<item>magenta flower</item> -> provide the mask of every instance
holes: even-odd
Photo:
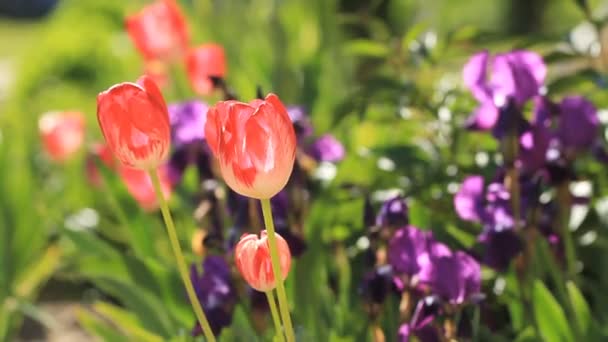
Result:
[[[345,150],[342,144],[333,136],[329,134],[325,134],[308,146],[307,152],[311,157],[320,162],[324,161],[327,162],[339,162],[344,158],[345,154]]]
[[[469,255],[460,251],[447,255],[443,255],[433,259],[433,263],[434,267],[432,280],[431,281],[433,293],[439,296],[443,299],[453,304],[462,304],[472,296],[479,293],[481,288],[481,269],[479,263]]]
[[[516,107],[521,108],[525,102],[539,94],[539,89],[543,84],[546,76],[547,70],[541,56],[533,52],[519,50],[492,56],[486,51],[473,55],[463,69],[463,79],[465,85],[480,104],[470,119],[471,127],[482,130],[492,129],[499,121],[501,107],[505,106],[511,98],[515,103]],[[490,67],[492,71],[490,75],[488,71]]]
[[[397,196],[384,202],[381,207],[376,217],[375,222],[376,226],[381,227],[385,227],[389,226],[394,227],[400,227],[409,224],[409,212],[407,204],[405,200],[402,196]]]

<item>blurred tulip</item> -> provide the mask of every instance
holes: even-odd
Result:
[[[83,114],[79,112],[50,112],[44,114],[39,120],[39,128],[42,139],[43,146],[47,154],[55,161],[63,161],[68,159],[74,155],[81,147],[84,141],[85,120]]]
[[[246,234],[242,236],[235,248],[235,262],[239,271],[248,284],[257,291],[265,292],[274,289],[276,284],[271,262],[270,250],[266,231],[261,231],[261,238],[254,234]],[[281,271],[283,280],[287,277],[291,264],[291,254],[286,241],[279,235],[275,233],[279,255]]]
[[[118,170],[119,175],[126,186],[128,191],[145,211],[153,211],[159,208],[158,200],[150,176],[147,171],[121,166]],[[169,181],[167,169],[164,166],[158,169],[161,187],[164,196],[167,200],[171,197],[172,189]]]
[[[285,108],[277,96],[270,93],[265,100],[254,100],[250,104],[234,101],[222,101],[208,110],[205,128],[205,137],[214,155],[218,158],[221,171],[225,181],[235,192],[253,198],[266,199],[275,195],[285,186],[291,174],[294,165],[296,146],[295,131]]]
[[[198,94],[205,95],[211,93],[215,87],[211,77],[224,78],[226,74],[226,60],[224,50],[222,46],[217,44],[204,44],[195,48],[191,48],[187,53],[186,58],[186,66],[189,79],[193,88]]]
[[[101,177],[99,173],[98,166],[96,159],[98,159],[107,167],[111,169],[115,169],[115,160],[113,155],[111,151],[106,144],[98,143],[94,143],[90,148],[87,156],[86,165],[86,176],[88,180],[92,185],[97,186],[101,186]]]
[[[126,22],[126,28],[129,35],[136,47],[146,60],[151,60],[172,61],[181,58],[187,48],[189,42],[190,36],[185,18],[181,12],[180,8],[174,0],[160,0],[143,8],[140,12],[127,17]]]
[[[170,144],[170,125],[167,107],[160,91],[150,77],[143,76],[135,83],[126,82],[118,84],[99,94],[97,100],[97,116],[103,134],[109,147],[120,162],[127,166],[139,169],[148,170],[156,168],[167,158]]]
[[[199,256],[203,256],[205,254],[205,250],[204,241],[207,235],[206,231],[202,229],[197,229],[194,233],[192,237],[191,246],[194,254]]]

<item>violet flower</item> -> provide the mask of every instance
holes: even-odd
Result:
[[[195,165],[198,169],[200,178],[205,179],[212,177],[211,167],[210,152],[204,142],[204,129],[208,107],[205,103],[198,101],[189,101],[187,102],[171,104],[168,106],[171,128],[172,143],[174,150],[169,161],[169,176],[172,183],[175,184],[179,183],[186,169],[191,165]]]
[[[481,268],[478,262],[466,253],[458,251],[449,255],[444,255],[436,257],[432,260],[434,266],[432,279],[431,281],[433,293],[439,296],[443,299],[453,304],[462,304],[472,296],[479,293],[481,288]]]
[[[331,162],[335,163],[340,161],[344,158],[345,154],[345,150],[342,144],[333,136],[329,134],[326,134],[320,137],[307,147],[307,153],[314,159],[319,162]]]
[[[381,207],[376,217],[375,222],[376,226],[381,227],[400,227],[409,224],[409,212],[407,204],[405,200],[402,196],[397,196],[384,202]]]
[[[203,274],[199,273],[195,265],[191,265],[191,272],[190,277],[197,296],[208,319],[212,330],[215,335],[219,335],[222,329],[231,324],[233,311],[236,300],[236,293],[233,287],[229,264],[222,257],[218,256],[207,256],[203,262]],[[202,334],[202,329],[198,321],[191,332],[194,337]]]
[[[434,240],[431,232],[425,232],[411,225],[398,229],[388,244],[388,261],[396,274],[403,274],[411,277],[415,277],[417,281],[424,284],[429,282],[433,272],[433,258],[450,254],[449,248],[443,244]]]
[[[409,342],[412,335],[422,342],[437,342],[441,341],[439,331],[431,324],[436,316],[439,314],[440,307],[438,298],[434,296],[430,296],[423,298],[417,303],[416,308],[410,322],[401,325],[398,331],[398,341],[403,342]]]
[[[525,102],[538,94],[540,88],[543,84],[546,76],[547,70],[541,56],[533,52],[520,50],[499,54],[492,57],[487,51],[481,52],[472,56],[463,69],[463,82],[480,104],[469,120],[472,128],[483,130],[493,129],[500,119],[500,108],[509,103],[509,99],[513,100],[516,107],[521,108]],[[490,67],[492,71],[490,75],[488,71]]]
[[[481,223],[484,229],[477,240],[485,246],[484,251],[483,262],[496,270],[505,271],[511,260],[521,251],[522,243],[514,230],[515,222],[511,210],[510,195],[502,183],[491,183],[485,188],[483,176],[469,176],[463,182],[460,189],[454,197],[454,204],[456,212],[463,220]]]

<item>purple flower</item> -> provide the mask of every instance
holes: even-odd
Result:
[[[397,196],[388,200],[383,203],[375,220],[376,226],[381,227],[388,227],[386,226],[398,227],[407,225],[409,222],[409,212],[407,204],[404,198],[400,196]]]
[[[339,162],[344,158],[345,154],[345,150],[343,146],[336,138],[329,134],[325,134],[308,146],[307,152],[311,157],[320,162]]]
[[[290,118],[294,125],[298,142],[311,136],[314,130],[309,118],[305,111],[303,107],[299,106],[287,106],[287,111]]]
[[[499,271],[506,271],[512,259],[521,251],[523,246],[520,239],[513,229],[506,229],[502,230],[492,230],[481,234],[478,240],[484,245],[485,249],[483,260],[484,263],[490,267]]]
[[[212,330],[215,335],[219,335],[222,329],[231,324],[233,310],[236,299],[236,294],[233,285],[229,266],[225,260],[219,256],[207,256],[203,262],[203,274],[199,273],[195,265],[191,265],[191,272],[190,277],[197,296],[209,321]],[[202,334],[202,330],[198,321],[191,332],[194,337]]]
[[[393,276],[392,267],[389,265],[384,265],[374,269],[365,274],[361,286],[360,291],[364,297],[371,302],[380,304],[383,303],[390,290],[393,289]]]
[[[524,171],[528,173],[534,172],[542,168],[546,164],[547,158],[546,158],[551,140],[551,133],[544,125],[532,125],[529,130],[523,133],[520,137],[520,141],[519,160]]]
[[[481,283],[481,269],[479,263],[469,255],[460,251],[448,255],[444,255],[433,258],[432,262],[434,266],[431,284],[433,293],[439,296],[443,299],[453,304],[461,304],[473,295],[480,293]]]
[[[559,126],[557,134],[560,141],[563,146],[575,149],[583,149],[590,148],[597,138],[599,123],[595,106],[590,102],[581,96],[571,96],[563,99],[560,104],[559,122]]]
[[[171,127],[172,144],[176,148],[199,141],[203,141],[204,137],[204,128],[206,120],[208,105],[202,102],[196,100],[187,102],[170,104],[168,107]]]
[[[533,52],[527,51],[514,51],[496,55],[492,57],[485,51],[472,56],[463,69],[463,78],[465,86],[469,89],[480,105],[469,119],[467,126],[475,129],[486,130],[493,129],[501,120],[504,124],[520,118],[506,118],[515,115],[520,110],[503,110],[508,106],[511,98],[514,103],[514,108],[521,108],[525,102],[539,93],[539,88],[543,85],[547,70],[541,56]],[[488,67],[491,67],[492,73],[488,75]],[[496,133],[500,134],[503,129],[499,129]]]
[[[409,323],[403,324],[400,327],[398,333],[398,341],[402,342],[406,342],[410,341],[410,336],[416,336],[421,342],[437,342],[441,341],[439,331],[431,324],[434,319],[439,313],[439,303],[436,297],[432,296],[428,296],[420,300],[417,305],[411,320]]]
[[[463,69],[463,78],[465,84],[480,103],[495,103],[510,97],[515,99],[517,104],[521,105],[531,98],[538,94],[539,88],[543,85],[547,71],[541,56],[533,52],[519,50],[495,55],[492,59],[487,51],[476,54],[471,57]],[[488,76],[488,68],[491,63],[492,74]]]
[[[416,276],[419,282],[424,283],[429,281],[433,272],[433,258],[449,254],[449,248],[443,244],[435,241],[431,233],[422,231],[411,225],[397,230],[389,243],[388,250],[388,261],[396,273],[404,274],[412,277]]]
[[[460,188],[454,197],[454,204],[455,210],[459,217],[464,220],[469,221],[479,222],[483,215],[484,197],[483,199],[484,191],[484,180],[482,176],[474,175],[466,178],[461,185]]]

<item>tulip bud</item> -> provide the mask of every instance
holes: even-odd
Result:
[[[167,157],[170,144],[170,125],[167,107],[160,91],[150,77],[143,76],[135,83],[126,82],[118,84],[99,94],[97,100],[97,116],[101,129],[109,148],[120,162],[126,166],[144,170],[156,169]]]
[[[68,159],[78,151],[84,142],[84,138],[85,120],[83,114],[79,112],[50,112],[44,114],[39,120],[39,128],[42,139],[43,146],[47,154],[55,161],[63,161]]]
[[[235,248],[235,262],[239,271],[248,284],[257,291],[265,292],[274,289],[276,283],[271,261],[269,245],[266,231],[261,231],[261,238],[254,234],[246,234],[242,236]],[[283,281],[287,277],[291,264],[291,254],[288,246],[285,240],[279,235],[275,233],[279,255],[281,272]]]
[[[146,60],[152,60],[171,61],[182,56],[188,45],[190,38],[185,18],[181,12],[175,0],[160,0],[143,8],[140,12],[127,17],[126,22],[126,28],[129,35],[136,47]]]
[[[186,65],[188,77],[193,88],[198,94],[205,95],[210,94],[214,88],[214,83],[210,77],[223,78],[226,74],[226,60],[223,47],[217,44],[204,44],[191,49],[187,52],[186,59]]]
[[[224,180],[234,191],[242,195],[259,199],[267,199],[277,194],[286,184],[291,174],[295,160],[296,142],[295,131],[285,108],[277,96],[270,93],[265,100],[255,100],[248,104],[236,101],[222,101],[209,109],[205,126],[205,135],[208,144],[219,163]]]

